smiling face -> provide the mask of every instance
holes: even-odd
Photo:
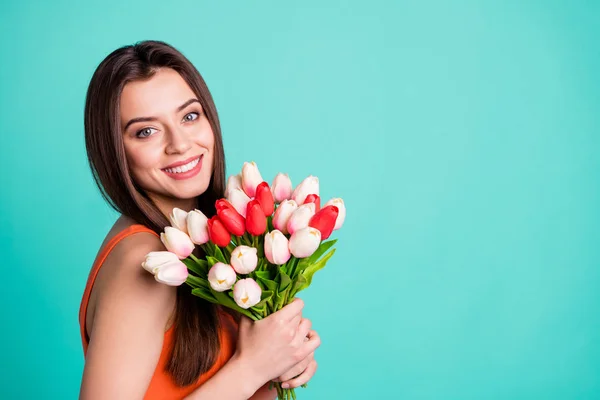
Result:
[[[120,116],[125,152],[133,180],[144,190],[165,215],[169,215],[174,206],[189,211],[195,207],[195,198],[207,190],[212,175],[214,151],[214,136],[211,126],[197,97],[182,77],[173,69],[161,68],[149,80],[129,82],[124,86],[120,100]]]

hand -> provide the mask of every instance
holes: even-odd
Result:
[[[317,367],[317,363],[314,358],[314,352],[311,352],[308,357],[295,365],[278,378],[273,380],[275,382],[282,382],[282,388],[296,388],[308,382],[315,374]],[[319,335],[313,330],[311,330],[305,340],[306,341],[316,338]]]
[[[300,299],[296,299],[280,310],[261,320],[254,322],[244,316],[240,320],[236,357],[244,362],[248,370],[256,374],[255,378],[263,383],[281,376],[292,367],[306,359],[321,344],[318,335],[308,336],[311,326],[310,321],[302,318],[301,313],[305,303]]]

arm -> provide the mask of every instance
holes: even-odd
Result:
[[[147,273],[140,265],[149,251],[165,250],[158,238],[148,233],[138,233],[122,240],[110,253],[100,271],[103,275],[98,295],[80,392],[80,399],[86,400],[103,399],[124,399],[143,398],[154,372],[162,349],[165,326],[175,303],[176,292],[174,288],[156,282],[151,274]]]

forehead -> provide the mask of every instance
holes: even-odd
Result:
[[[163,68],[159,70],[148,80],[128,82],[124,87],[120,99],[120,110],[122,124],[133,117],[158,116],[172,113],[179,106],[191,98],[197,97],[182,77],[174,69]]]

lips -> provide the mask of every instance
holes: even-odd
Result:
[[[171,165],[176,167],[169,167],[161,170],[168,176],[176,180],[181,180],[190,178],[198,174],[202,167],[203,155],[200,156],[172,164]]]
[[[188,159],[176,162],[163,168],[163,170],[166,169],[172,169],[181,166],[185,165],[201,157],[201,155],[197,155]]]

